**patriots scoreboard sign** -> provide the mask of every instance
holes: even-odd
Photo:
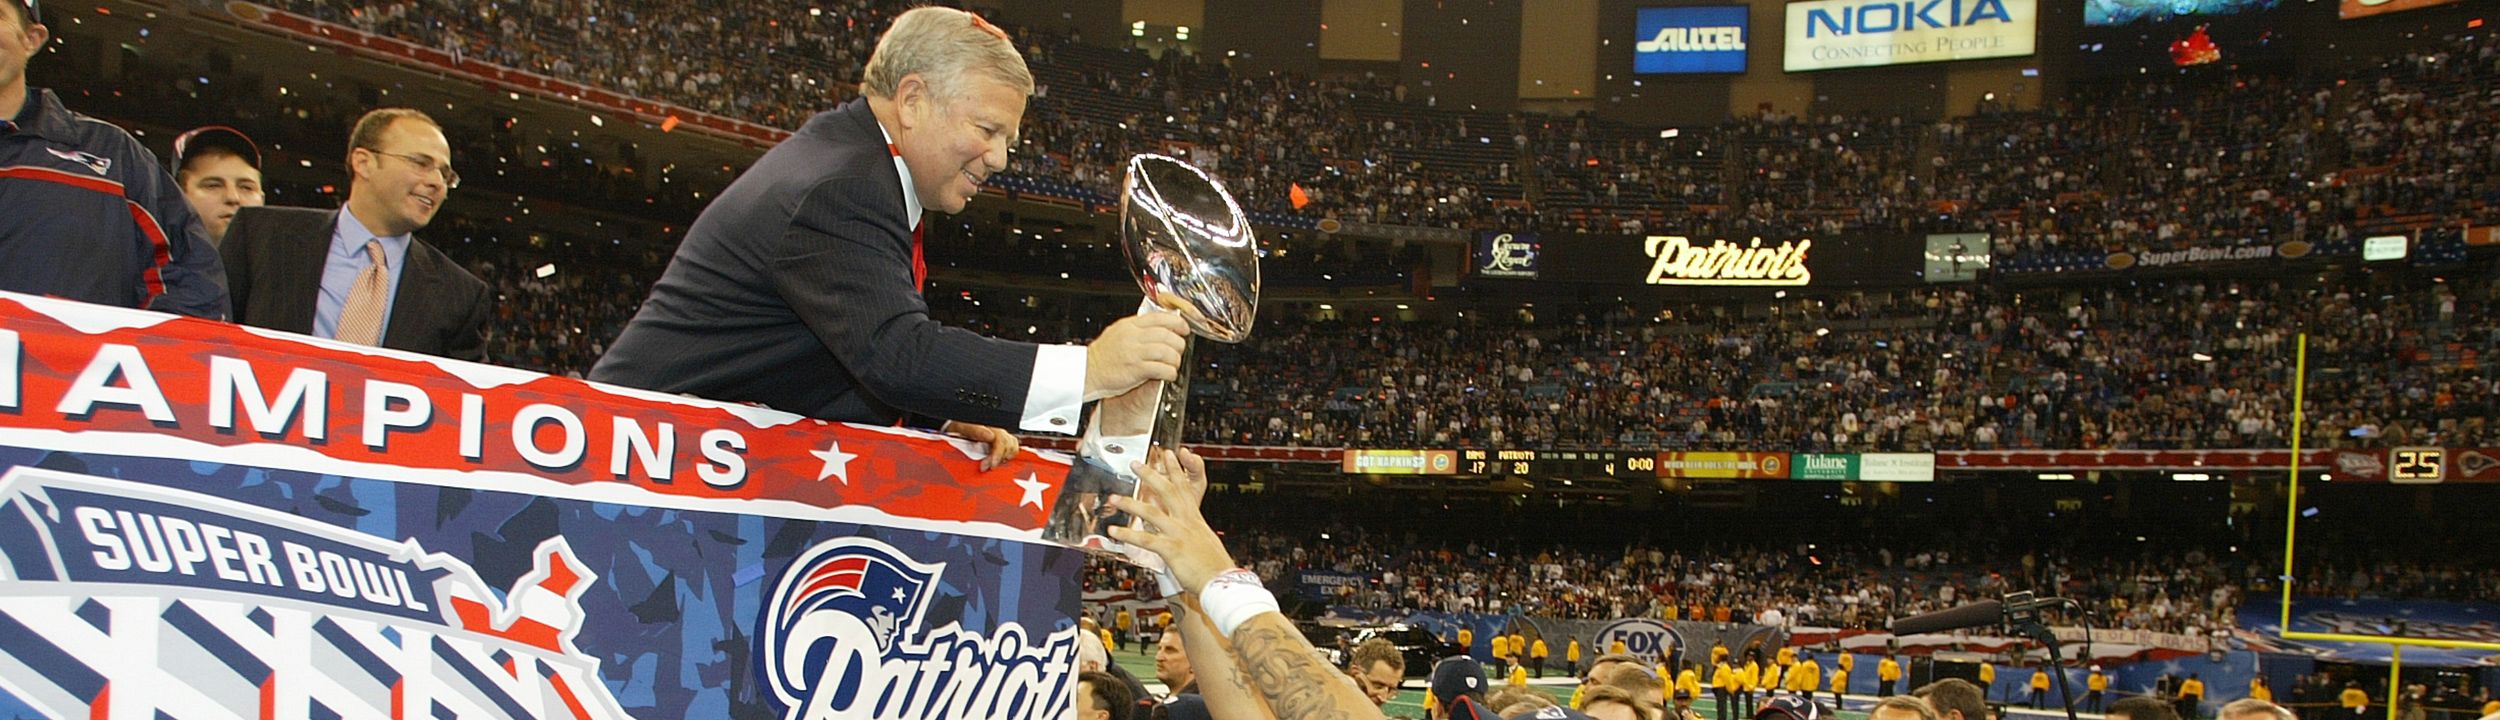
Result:
[[[0,293],[0,718],[784,718],[788,719],[1059,718],[1071,708],[1083,552],[1039,540],[1066,459],[1029,453],[988,473],[978,470],[980,446],[917,432],[826,423],[759,408],[714,403],[204,321]]]

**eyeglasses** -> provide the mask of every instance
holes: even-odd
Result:
[[[397,158],[412,164],[421,171],[436,172],[443,178],[447,189],[456,189],[460,183],[460,177],[452,167],[429,156],[386,152],[372,148],[364,148],[369,152],[382,156]]]

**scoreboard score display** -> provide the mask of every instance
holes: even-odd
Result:
[[[1605,475],[1616,475],[1625,454],[1606,451],[1504,449],[1464,449],[1460,451],[1459,475],[1516,476],[1540,475],[1564,477]],[[1645,459],[1652,457],[1647,454],[1631,454],[1632,458]],[[1635,477],[1647,476],[1646,472],[1629,474]]]

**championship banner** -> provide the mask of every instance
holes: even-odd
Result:
[[[0,717],[1059,718],[1070,706],[1083,552],[1037,541],[1066,460],[1029,455],[982,473],[976,445],[905,430],[832,424],[775,411],[671,396],[206,321],[0,293]]]
[[[1786,479],[1790,477],[1789,454],[1774,452],[1660,452],[1657,457],[1658,476],[1663,478]]]

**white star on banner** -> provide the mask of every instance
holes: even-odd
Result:
[[[848,476],[848,463],[859,456],[841,451],[838,441],[829,443],[825,450],[810,451],[811,454],[823,460],[825,464],[818,476],[819,481],[832,477],[839,479],[846,486],[850,484]]]
[[[1051,487],[1048,483],[1038,480],[1038,476],[1031,472],[1014,482],[1024,490],[1019,505],[1029,505],[1039,510],[1044,507],[1042,493]]]

